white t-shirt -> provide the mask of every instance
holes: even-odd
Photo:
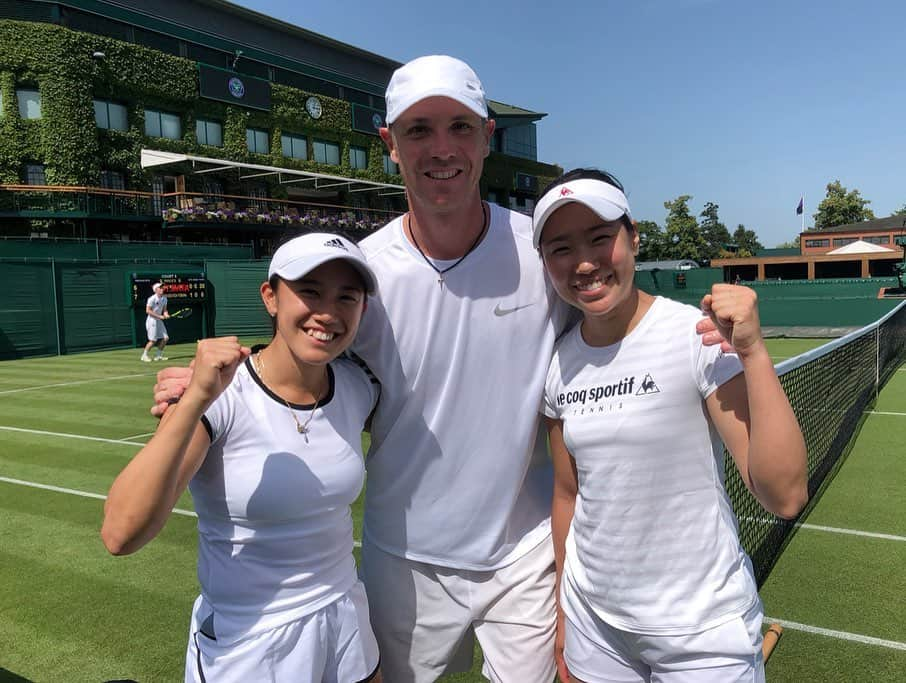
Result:
[[[167,306],[167,296],[159,295],[155,293],[150,296],[146,301],[146,311],[150,308],[156,315],[162,315]],[[160,319],[148,315],[146,319],[156,321]]]
[[[545,280],[539,255],[533,248],[529,218],[490,204],[490,229],[478,247],[445,274],[443,288],[437,283],[438,276],[404,235],[402,218],[395,220],[360,244],[380,283],[380,298],[369,301],[353,350],[367,363],[382,385],[382,396],[372,424],[372,444],[366,461],[367,471],[365,538],[387,553],[445,567],[484,570],[505,566],[548,536],[552,473],[544,439],[538,439],[538,412],[548,363],[565,308]],[[439,270],[452,265],[455,261],[434,261]]]
[[[718,346],[703,346],[693,327],[701,315],[696,308],[658,297],[636,328],[618,344],[594,348],[584,342],[578,325],[558,343],[546,382],[544,414],[562,420],[565,444],[575,460],[579,487],[574,516],[566,541],[565,578],[604,621],[621,630],[656,634],[687,633],[712,627],[745,612],[758,597],[750,562],[739,543],[736,520],[724,487],[723,445],[707,414],[703,399],[742,370],[738,356],[721,352]]]
[[[308,426],[307,440],[299,432],[287,405],[261,383],[248,361],[239,367],[231,384],[201,418],[213,441],[200,469],[189,484],[198,518],[199,538],[198,577],[204,599],[213,607],[216,636],[228,641],[285,624],[319,609],[342,596],[357,581],[353,550],[353,529],[349,506],[357,497],[365,480],[360,431],[377,398],[378,390],[362,369],[349,360],[337,359],[328,366],[330,387]],[[300,423],[304,423],[314,407],[291,404]]]

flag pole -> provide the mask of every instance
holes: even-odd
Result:
[[[801,197],[802,205],[803,209],[801,215],[801,228],[800,232],[804,232],[804,218],[805,214],[804,193]]]

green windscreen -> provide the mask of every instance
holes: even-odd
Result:
[[[52,262],[18,263],[0,260],[0,291],[4,292],[0,300],[0,359],[20,358],[25,356],[58,354],[53,279],[54,271]]]
[[[271,333],[270,321],[260,296],[260,286],[267,278],[268,261],[239,262],[207,261],[209,312],[213,319],[209,329],[213,329],[217,336],[236,335],[241,338],[267,336]]]

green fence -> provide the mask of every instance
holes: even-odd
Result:
[[[0,359],[61,354],[105,348],[130,347],[145,343],[143,302],[132,303],[130,289],[131,273],[204,273],[207,280],[207,301],[194,303],[199,313],[184,320],[170,320],[167,324],[172,342],[191,341],[205,336],[234,334],[246,339],[270,335],[270,323],[260,299],[259,286],[266,278],[267,261],[197,260],[188,257],[178,260],[97,261],[73,257],[86,243],[73,241],[59,243],[67,255],[60,258],[21,257],[0,258]],[[872,322],[894,307],[897,301],[877,299],[879,289],[896,285],[895,278],[877,278],[753,283],[759,297],[762,325],[793,335],[814,333],[839,334],[840,328],[854,328]],[[718,269],[695,269],[688,271],[644,271],[636,273],[636,283],[646,291],[696,305],[723,273]]]
[[[148,264],[53,260],[20,262],[0,259],[0,291],[4,292],[0,305],[0,359],[18,358],[26,356],[62,354],[106,348],[126,347],[144,343],[144,305],[133,306],[129,287],[131,272],[149,269]],[[201,337],[205,320],[202,316],[194,316],[183,321],[173,321],[167,325],[172,341],[187,341]],[[155,263],[152,267],[162,273],[184,271],[198,272],[201,268],[198,263],[176,262]]]
[[[0,242],[0,259],[38,259],[110,261],[115,260],[193,260],[218,259],[239,260],[252,258],[253,250],[251,245],[190,244],[163,242],[125,242],[116,240],[28,238],[2,238]]]
[[[782,332],[785,328],[793,332],[807,333],[807,328],[820,328],[826,330],[861,327],[878,319],[895,307],[899,300],[878,298],[879,291],[885,287],[896,287],[897,278],[870,278],[866,279],[837,279],[745,282],[758,293],[760,318],[763,326]],[[716,268],[701,268],[684,271],[637,271],[634,281],[642,290],[697,306],[713,284],[722,281],[723,271]]]
[[[260,296],[260,286],[267,278],[268,261],[246,262],[208,261],[206,265],[209,293],[209,313],[210,327],[219,335],[237,335],[241,337],[268,336],[271,332],[270,322]]]

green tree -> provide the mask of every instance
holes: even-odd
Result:
[[[637,221],[636,227],[640,240],[639,253],[637,259],[639,261],[654,261],[666,259],[667,249],[667,245],[666,236],[656,222],[647,220]]]
[[[705,243],[705,250],[704,257],[710,260],[717,257],[722,251],[726,249],[726,245],[731,242],[731,236],[725,225],[719,220],[718,213],[719,206],[715,203],[711,202],[707,202],[704,209],[700,214],[701,220],[699,224],[700,231]]]
[[[668,211],[665,227],[665,231],[667,242],[667,257],[671,259],[691,259],[699,262],[706,257],[706,245],[694,216],[691,215],[688,205],[691,195],[681,195],[674,200],[664,202],[664,206]]]
[[[743,224],[739,224],[733,234],[733,240],[737,247],[737,251],[736,255],[739,257],[749,257],[753,256],[760,250],[764,248],[758,239],[756,233],[752,230],[746,229]]]
[[[894,211],[892,215],[906,215],[906,205],[905,205]]]
[[[798,236],[793,240],[787,241],[777,244],[775,248],[780,249],[798,249],[800,246],[800,237]]]
[[[874,213],[866,206],[872,202],[861,197],[859,190],[848,191],[838,179],[826,185],[826,196],[818,206],[817,212],[813,216],[815,229],[822,229],[840,225],[857,223],[875,218]]]

